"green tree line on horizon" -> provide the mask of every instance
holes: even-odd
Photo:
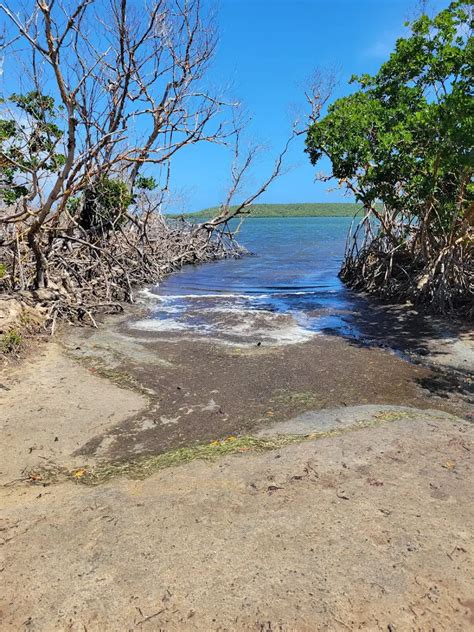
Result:
[[[247,216],[252,217],[270,218],[273,217],[352,217],[363,212],[363,205],[359,203],[322,203],[293,203],[287,204],[283,203],[273,204],[269,203],[253,204],[248,209]],[[182,217],[186,219],[194,219],[209,218],[218,215],[220,211],[220,207],[210,207],[194,213],[171,214],[167,217],[177,218]]]

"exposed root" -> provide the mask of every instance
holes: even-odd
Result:
[[[418,307],[434,313],[451,314],[470,320],[474,319],[474,233],[471,226],[459,224],[456,234],[441,235],[427,243],[422,224],[414,226],[385,217],[384,229],[378,229],[367,215],[350,236],[340,277],[351,288],[381,297],[386,300],[398,302],[411,302]]]
[[[95,314],[122,311],[124,302],[134,302],[134,289],[156,282],[168,274],[188,264],[193,264],[241,255],[245,252],[235,241],[232,234],[226,226],[210,229],[180,221],[166,222],[162,216],[157,215],[148,219],[145,227],[141,221],[129,222],[126,226],[106,235],[92,235],[78,229],[64,232],[58,229],[47,234],[42,245],[46,253],[47,269],[47,286],[35,290],[36,262],[25,238],[17,225],[10,226],[3,250],[2,261],[5,270],[0,287],[4,297],[13,296],[30,305],[42,305],[46,327],[53,333],[59,320],[80,321],[96,327]]]

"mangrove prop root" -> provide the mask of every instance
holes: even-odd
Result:
[[[95,326],[94,314],[121,311],[123,302],[133,302],[134,290],[158,281],[168,274],[187,264],[193,264],[242,255],[245,251],[237,243],[228,226],[223,225],[211,230],[182,221],[167,221],[161,216],[157,215],[152,218],[148,217],[144,226],[142,221],[136,220],[107,235],[95,235],[79,229],[62,231],[56,228],[42,234],[39,244],[44,257],[47,280],[46,287],[37,287],[37,268],[35,256],[28,244],[26,233],[19,224],[8,225],[1,235],[0,251],[3,275],[0,281],[0,296],[14,296],[29,304],[41,304],[46,312],[46,325],[53,333],[58,320],[81,321]]]
[[[383,229],[375,225],[367,215],[351,234],[348,240],[340,277],[349,287],[395,302],[410,302],[427,311],[440,314],[452,314],[471,321],[474,317],[474,232],[471,225],[460,224],[457,231],[446,235],[431,236],[431,241],[426,244],[426,234],[422,224],[408,226],[403,222],[388,221]]]

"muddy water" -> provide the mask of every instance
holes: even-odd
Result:
[[[344,287],[338,277],[351,218],[249,218],[242,227],[239,240],[253,255],[237,259],[197,266],[190,266],[171,276],[146,295],[152,307],[149,316],[132,324],[136,329],[166,333],[171,337],[176,336],[210,337],[241,344],[246,341],[283,344],[306,341],[319,333],[335,332],[356,336],[360,333],[349,317],[360,300]]]

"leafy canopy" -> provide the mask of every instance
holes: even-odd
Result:
[[[474,191],[472,186],[474,133],[473,72],[473,57],[472,18],[466,2],[454,2],[433,19],[423,15],[410,25],[411,36],[397,41],[395,51],[375,76],[365,75],[351,79],[360,86],[355,93],[334,102],[323,119],[314,123],[309,130],[306,143],[311,162],[315,165],[323,155],[331,159],[333,176],[346,184],[360,201],[369,206],[379,199],[389,210],[419,217],[436,209],[431,227],[435,231],[446,231],[457,216],[462,215],[472,201]]]
[[[43,95],[35,90],[23,95],[13,94],[6,100],[0,99],[0,103],[14,108],[7,118],[0,118],[0,196],[7,205],[12,204],[22,197],[30,194],[32,173],[43,173],[59,171],[64,164],[66,158],[61,150],[61,140],[64,134],[56,122],[59,111],[51,97]]]
[[[125,182],[106,177],[102,177],[91,186],[84,191],[83,198],[83,205],[79,220],[83,228],[94,232],[105,233],[121,225],[125,222],[127,209],[131,205],[133,198]]]

